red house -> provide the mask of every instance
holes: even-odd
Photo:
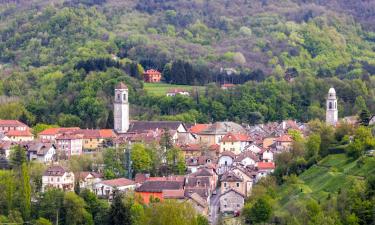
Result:
[[[151,83],[157,83],[161,81],[161,73],[159,71],[152,69],[145,71],[143,75],[144,82]]]

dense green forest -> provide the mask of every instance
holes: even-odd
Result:
[[[37,123],[50,123],[62,126],[103,127],[112,127],[112,107],[111,100],[114,84],[124,80],[130,88],[131,114],[134,119],[157,119],[205,122],[221,120],[229,120],[252,123],[293,118],[303,121],[324,117],[325,96],[330,86],[335,86],[338,95],[340,116],[357,114],[363,110],[375,111],[375,29],[374,25],[375,5],[373,1],[342,1],[264,0],[260,1],[250,0],[193,0],[126,0],[122,1],[108,0],[31,0],[0,0],[0,117],[18,119],[33,125]],[[153,68],[163,71],[164,82],[176,84],[206,85],[206,91],[193,91],[191,98],[155,96],[144,91],[141,77],[143,70]],[[226,91],[220,90],[217,85],[225,82],[240,84],[235,90]],[[237,72],[228,76],[224,68],[232,68]]]

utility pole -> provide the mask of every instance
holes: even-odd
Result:
[[[125,157],[124,163],[125,173],[125,177],[129,179],[132,179],[133,169],[132,169],[131,152],[130,145],[127,145],[124,151]]]

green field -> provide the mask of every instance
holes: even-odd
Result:
[[[154,95],[165,95],[168,91],[172,89],[177,88],[185,90],[189,92],[193,91],[195,88],[200,91],[202,91],[206,88],[203,86],[194,86],[182,85],[178,85],[162,83],[144,83],[144,91],[145,89],[147,93]]]
[[[343,154],[337,154],[328,156],[318,163],[307,170],[299,176],[296,182],[284,184],[278,191],[280,193],[278,201],[279,207],[276,208],[278,209],[275,213],[280,215],[284,213],[284,209],[288,208],[291,204],[305,199],[312,198],[318,201],[325,201],[329,195],[333,196],[337,195],[338,191],[343,188],[348,187],[353,181],[358,182],[363,182],[365,177],[369,174],[375,173],[375,157],[366,157],[363,165],[359,165],[356,161],[352,161]]]

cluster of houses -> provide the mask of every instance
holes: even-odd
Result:
[[[12,146],[19,144],[26,148],[28,160],[35,160],[50,165],[42,177],[42,191],[51,188],[59,188],[66,191],[73,191],[75,185],[79,185],[81,189],[89,189],[100,197],[111,199],[114,190],[125,191],[134,191],[146,204],[154,200],[174,199],[191,202],[198,212],[208,216],[212,196],[219,195],[220,211],[224,213],[239,212],[243,206],[246,197],[250,195],[253,184],[274,171],[275,166],[274,161],[274,154],[290,150],[293,140],[287,133],[289,129],[304,130],[303,125],[290,121],[245,127],[233,122],[218,122],[211,124],[185,124],[181,122],[169,121],[130,121],[127,133],[120,133],[110,129],[81,129],[77,127],[49,128],[34,136],[28,126],[18,121],[0,120],[0,130],[4,135],[0,142],[0,152],[4,158],[8,157]],[[159,142],[164,132],[169,132],[173,143],[181,149],[186,161],[187,171],[186,176],[151,177],[147,174],[137,174],[133,180],[122,178],[110,180],[104,180],[101,173],[90,171],[83,171],[75,174],[59,165],[59,160],[69,160],[70,156],[85,154],[89,151],[95,151],[109,146],[119,146],[123,143],[134,143],[139,142],[148,143]],[[10,130],[20,130],[22,134],[27,132],[32,135],[18,136],[18,140],[7,135]]]
[[[18,121],[10,120],[0,120],[0,159],[6,160],[13,145],[21,145],[26,148],[28,160],[36,160],[50,165],[42,177],[42,191],[52,187],[70,191],[77,185],[81,188],[89,189],[101,197],[111,199],[114,190],[125,191],[134,191],[144,203],[169,199],[176,199],[182,201],[190,201],[199,212],[205,215],[209,215],[212,199],[218,199],[219,208],[222,213],[238,213],[244,205],[245,200],[251,193],[253,185],[275,170],[275,155],[292,149],[293,139],[289,134],[289,130],[299,131],[303,136],[307,129],[304,124],[290,120],[279,122],[274,122],[252,126],[239,124],[232,122],[218,122],[207,124],[188,124],[177,121],[130,121],[129,116],[128,89],[123,82],[115,87],[114,112],[114,129],[81,129],[77,127],[50,128],[34,135],[28,126]],[[122,178],[110,180],[104,180],[102,174],[92,171],[82,171],[75,174],[59,165],[59,160],[69,160],[71,156],[84,154],[110,146],[119,147],[123,144],[144,143],[158,143],[167,131],[173,144],[181,149],[185,158],[187,170],[185,176],[151,177],[147,174],[136,174],[133,180]],[[327,123],[337,123],[337,106],[334,91],[330,90],[327,108]]]

